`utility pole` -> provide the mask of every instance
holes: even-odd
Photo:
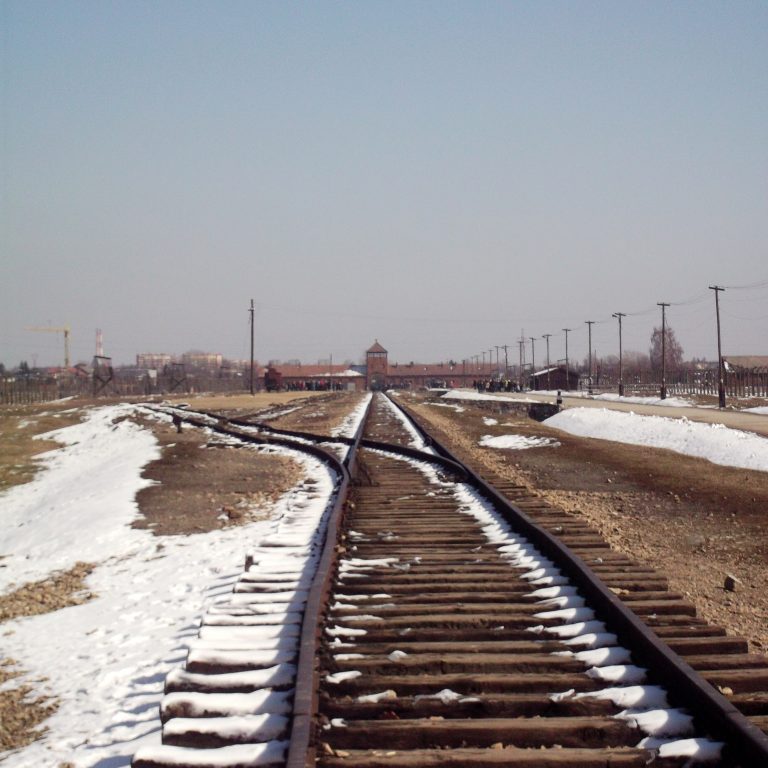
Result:
[[[612,316],[618,318],[619,336],[619,396],[623,397],[624,393],[622,351],[622,319],[627,313],[615,312]]]
[[[529,337],[530,340],[532,345],[532,361],[531,365],[532,367],[532,374],[535,374],[535,338],[533,337]]]
[[[566,373],[566,391],[570,391],[569,367],[568,348],[568,334],[572,329],[566,328],[562,329],[565,333],[565,351]]]
[[[596,321],[584,321],[588,326],[588,363],[589,367],[588,382],[588,393],[592,395],[592,341],[591,343],[592,326]]]
[[[250,317],[250,394],[254,396],[254,302],[251,298],[249,311]]]
[[[661,382],[660,399],[666,399],[666,357],[665,353],[666,343],[665,309],[671,304],[663,302],[660,302],[656,304],[662,308],[662,375]]]
[[[496,350],[496,371],[498,376],[500,368],[499,363],[499,354],[500,346],[498,346],[494,345]]]
[[[504,379],[507,380],[508,374],[508,345],[505,344],[503,347],[505,354],[505,364]]]
[[[708,287],[715,292],[716,306],[717,328],[718,358],[719,381],[718,388],[719,408],[726,408],[726,400],[724,382],[724,371],[723,360],[721,350],[721,331],[719,309],[719,292],[724,291],[725,287],[715,286]]]
[[[492,356],[493,350],[492,348],[488,350],[489,354],[489,377],[492,377],[492,372],[493,358]]]
[[[485,376],[485,351],[482,351],[482,361],[481,376]]]
[[[542,336],[546,341],[547,352],[546,355],[547,379],[547,388],[548,392],[551,388],[550,383],[550,363],[549,344],[549,340],[552,335],[547,333]]]
[[[519,368],[518,385],[521,392],[523,388],[523,350],[524,340],[520,339],[522,340],[518,340],[519,350]]]

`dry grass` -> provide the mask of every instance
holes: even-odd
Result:
[[[0,691],[0,752],[21,748],[40,738],[45,729],[40,727],[41,723],[55,712],[58,706],[55,701],[47,697],[36,697],[30,685],[22,685],[17,688]],[[20,674],[11,660],[2,660],[0,664],[0,685],[16,677]]]
[[[271,406],[284,406],[294,400],[320,396],[328,393],[324,392],[294,391],[296,392],[259,392],[254,394],[216,395],[180,395],[167,398],[168,402],[175,403],[188,403],[192,409],[207,410],[241,410],[256,411]]]
[[[34,457],[46,451],[56,448],[58,444],[52,441],[34,440],[34,436],[56,429],[73,425],[80,421],[81,412],[62,413],[73,408],[71,402],[53,405],[49,403],[30,405],[0,407],[0,491],[12,486],[29,482],[39,469],[39,465],[34,461]]]
[[[0,595],[0,622],[51,612],[63,608],[81,604],[90,600],[94,596],[85,588],[85,579],[93,571],[95,564],[79,562],[71,570],[55,572],[44,580],[25,584],[12,592]]]

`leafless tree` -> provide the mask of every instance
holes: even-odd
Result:
[[[682,367],[683,359],[683,348],[677,340],[673,329],[667,325],[665,332],[665,346],[666,366],[668,370],[678,369]],[[662,329],[656,326],[653,330],[649,352],[651,366],[654,371],[661,370],[662,364]]]

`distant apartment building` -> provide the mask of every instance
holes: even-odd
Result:
[[[136,367],[142,369],[162,369],[173,362],[172,356],[170,354],[160,353],[141,353],[136,355]]]
[[[221,368],[223,361],[223,355],[215,353],[193,352],[189,352],[182,355],[181,361],[186,367],[195,368],[203,368],[212,370]]]

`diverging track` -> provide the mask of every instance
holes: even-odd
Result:
[[[326,722],[317,754],[322,766],[481,766],[500,765],[561,766],[609,766],[680,765],[685,754],[718,759],[720,746],[697,731],[688,713],[672,708],[665,691],[631,657],[558,568],[511,528],[471,486],[439,475],[427,464],[368,450],[362,455],[371,485],[355,488],[353,505],[346,517],[346,535],[325,635],[320,711]],[[402,428],[391,410],[381,401],[371,432],[391,442],[413,443],[413,434]],[[627,573],[619,568],[608,583],[627,585]]]
[[[230,709],[195,705],[196,724],[165,725],[164,740],[170,744],[181,729],[205,733],[188,742],[198,749],[162,747],[134,762],[136,768],[171,765],[244,767],[258,765],[387,767],[522,765],[591,768],[709,764],[747,767],[768,765],[768,738],[657,638],[660,634],[698,666],[762,680],[767,675],[764,658],[744,655],[743,643],[710,630],[656,573],[612,552],[590,530],[552,510],[536,509],[558,535],[545,531],[436,444],[431,449],[388,399],[378,395],[366,424],[364,450],[352,445],[340,472],[339,496],[327,516],[328,538],[315,537],[309,550],[315,577],[286,571],[264,575],[271,561],[266,555],[242,578],[234,596],[209,614],[219,626],[216,650],[201,667],[199,649],[194,642],[183,678],[197,668],[212,694],[237,681],[239,694],[252,697],[259,674],[260,696],[280,699],[276,717],[258,724],[247,700]],[[264,632],[243,629],[264,624],[268,604],[275,638],[295,638],[266,648],[247,644]],[[747,689],[760,715],[761,708],[758,683]],[[358,482],[345,499],[348,466]],[[293,434],[302,441],[329,441],[326,437]],[[290,596],[279,584],[288,579],[298,591]],[[268,663],[288,674],[263,673]],[[258,655],[273,649],[281,659]]]

